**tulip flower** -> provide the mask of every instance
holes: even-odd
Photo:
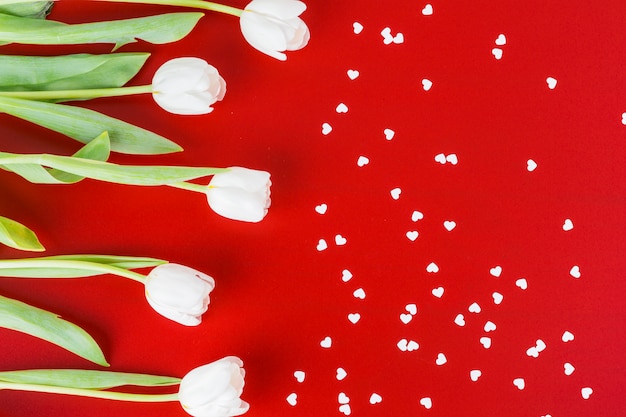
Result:
[[[203,273],[183,265],[168,263],[155,267],[148,275],[145,280],[145,293],[147,301],[155,311],[167,318],[187,326],[195,326],[201,324],[201,315],[207,311],[210,300],[209,294],[215,288],[215,282],[213,278]]]
[[[183,377],[179,389],[179,400],[184,410],[189,414],[195,417],[225,417],[242,415],[249,410],[249,404],[240,398],[243,391],[245,372],[242,361],[237,357],[229,356],[209,364],[196,368]]]
[[[271,180],[268,172],[239,167],[230,167],[227,171],[215,174],[209,184],[206,193],[209,206],[218,214],[229,219],[251,222],[259,222],[265,217],[271,204],[270,193]]]

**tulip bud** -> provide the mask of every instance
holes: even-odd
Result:
[[[195,326],[200,324],[202,314],[207,311],[210,302],[209,293],[215,288],[215,282],[213,278],[203,273],[189,267],[172,263],[156,266],[148,275],[145,281],[145,294],[148,302],[154,310],[167,318],[187,326]]]
[[[184,376],[180,384],[178,396],[183,409],[189,414],[196,417],[221,417],[238,416],[247,412],[250,404],[240,399],[243,390],[245,373],[241,359],[233,356],[229,356],[214,362],[194,369]]]
[[[268,55],[285,62],[287,56],[282,52],[299,50],[306,46],[310,38],[310,32],[304,21],[298,17],[307,8],[303,2],[295,0],[254,0],[245,7],[240,17],[240,25],[243,36],[252,47]]]
[[[271,204],[270,193],[271,180],[268,172],[238,167],[232,167],[224,172],[215,174],[209,184],[207,192],[208,203],[213,210],[220,215],[231,219],[249,222],[259,222],[265,217]]]
[[[199,58],[189,57],[183,57],[170,60],[161,66],[154,75],[152,82],[153,98],[159,106],[171,113],[185,115],[207,114],[213,111],[212,104],[222,100],[226,91],[226,84],[216,68]]]

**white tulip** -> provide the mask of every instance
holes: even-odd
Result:
[[[189,414],[196,417],[219,417],[240,416],[249,410],[249,403],[239,399],[243,391],[245,372],[241,359],[233,356],[229,356],[214,362],[194,369],[184,376],[180,384],[178,396],[183,409]]]
[[[159,68],[154,75],[152,82],[152,90],[153,98],[159,106],[171,113],[185,115],[207,114],[213,111],[212,105],[218,101],[222,100],[226,92],[226,84],[216,68],[199,58],[189,57],[183,57],[169,60]]]
[[[271,180],[268,172],[238,167],[230,167],[226,172],[215,174],[208,185],[207,196],[209,206],[220,215],[231,219],[249,222],[259,222],[265,217],[271,204],[270,193]]]
[[[245,8],[240,17],[240,25],[243,36],[252,47],[268,55],[285,62],[287,56],[282,52],[299,50],[306,46],[310,38],[310,32],[304,21],[298,16],[306,10],[306,6],[303,2],[295,0],[252,0]]]
[[[187,326],[195,326],[201,324],[201,315],[207,311],[210,300],[209,293],[215,288],[215,282],[213,278],[201,272],[183,265],[168,263],[156,267],[147,275],[145,282],[145,294],[148,302],[154,310],[167,318]]]

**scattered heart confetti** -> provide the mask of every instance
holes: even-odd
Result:
[[[563,224],[562,229],[565,231],[569,231],[573,229],[574,227],[573,223],[571,219],[566,219]]]
[[[401,314],[400,315],[400,319],[402,323],[407,324],[412,320],[413,316],[411,314],[407,314],[403,313]]]
[[[478,303],[474,302],[468,307],[468,311],[472,313],[476,313],[477,314],[481,312],[481,308]]]
[[[347,76],[348,76],[350,80],[354,80],[359,77],[360,73],[358,70],[349,69],[347,72]]]
[[[347,243],[347,239],[342,236],[341,234],[337,234],[335,237],[335,241],[336,245],[341,246],[346,244]]]
[[[516,279],[515,285],[520,288],[520,289],[525,290],[528,288],[527,280],[525,278],[521,278],[517,280]]]
[[[576,265],[571,268],[569,273],[570,273],[571,276],[577,279],[581,277],[581,274],[579,266]]]
[[[435,364],[440,366],[443,365],[448,361],[444,353],[439,353],[435,362],[437,363]]]
[[[317,205],[315,208],[315,210],[317,213],[322,215],[326,213],[328,206],[327,208],[327,204],[323,203],[324,204]]]
[[[350,398],[343,392],[340,392],[338,395],[338,402],[341,404],[347,404],[350,402]]]
[[[417,231],[408,231],[406,234],[406,236],[409,240],[414,241],[418,238],[419,234]]]
[[[327,336],[320,342],[320,346],[323,348],[330,348],[332,345],[332,341],[331,337]]]
[[[495,277],[500,277],[500,276],[502,272],[502,267],[500,266],[496,266],[490,269],[490,274]]]
[[[456,165],[458,162],[458,158],[456,154],[450,154],[446,156],[446,161],[452,164],[452,165]]]
[[[463,314],[461,314],[459,313],[455,318],[454,322],[459,326],[465,326],[465,320]]]
[[[364,290],[362,289],[364,288],[359,288],[353,292],[353,296],[356,298],[361,299],[365,299],[366,295]]]
[[[397,344],[398,349],[404,352],[405,351],[407,351],[407,346],[408,342],[407,339],[401,339]]]
[[[359,313],[352,313],[348,314],[348,319],[351,323],[355,324],[360,320],[361,316]]]
[[[492,321],[487,321],[485,325],[484,326],[484,331],[487,332],[495,331],[496,330],[496,326],[495,323],[491,322]]]
[[[495,39],[495,44],[499,46],[501,46],[505,45],[507,41],[505,35],[503,34],[499,34],[496,40]]]
[[[439,287],[435,288],[431,291],[432,295],[438,298],[440,298],[443,296],[444,292],[444,288],[442,287]]]
[[[320,251],[324,251],[328,246],[325,240],[323,239],[319,239],[317,246],[317,250]]]
[[[360,34],[364,28],[363,25],[358,22],[354,22],[353,25],[353,32],[356,34]]]
[[[456,222],[454,221],[444,221],[444,228],[449,231],[452,231],[456,226]]]
[[[345,269],[342,272],[342,281],[344,282],[348,282],[351,278],[352,280],[353,275],[349,270]]]
[[[401,190],[400,188],[395,188],[390,191],[391,196],[394,200],[398,200],[400,198]]]
[[[541,352],[546,349],[547,346],[546,345],[544,341],[540,339],[539,338],[536,342],[536,347],[538,352]]]
[[[441,153],[439,154],[438,154],[434,157],[435,161],[440,163],[441,164],[445,164],[446,162],[446,158],[445,154]]]
[[[479,341],[485,349],[489,349],[491,347],[492,341],[490,337],[484,337],[486,336],[482,337],[481,337]]]
[[[422,79],[421,84],[422,82],[422,86],[424,90],[425,91],[429,91],[431,88],[433,84],[431,80],[424,78],[426,79]]]
[[[386,46],[392,43],[396,44],[400,44],[404,42],[404,35],[401,33],[397,33],[394,37],[391,33],[391,29],[389,27],[385,27],[381,32],[381,34],[383,37],[383,42]]]
[[[415,222],[424,218],[424,214],[419,211],[413,211],[411,218],[412,221]]]
[[[432,262],[426,267],[426,271],[430,273],[435,273],[439,272],[439,268],[438,265],[433,262]]]
[[[351,414],[351,408],[349,404],[343,404],[339,406],[339,411],[343,413],[343,414],[347,416]]]
[[[395,135],[395,131],[391,129],[387,128],[383,131],[386,140],[390,141],[391,140],[392,140]]]
[[[592,388],[588,387],[586,387],[581,389],[581,394],[582,398],[586,400],[590,398],[590,397],[593,392]]]
[[[347,375],[347,373],[343,368],[339,367],[336,371],[336,379],[340,381],[344,379]]]
[[[348,112],[348,108],[346,104],[342,103],[341,102],[338,106],[337,104],[336,111],[338,113],[346,113]]]
[[[429,16],[433,14],[433,8],[431,4],[426,4],[424,8],[422,9],[421,14],[425,16]]]
[[[419,349],[419,344],[416,342],[412,340],[409,340],[407,346],[407,351],[410,352]]]
[[[557,84],[557,80],[556,79],[552,77],[548,77],[546,80],[546,82],[548,86],[549,90],[550,88],[551,90],[555,88]]]
[[[429,397],[425,397],[420,399],[420,404],[425,407],[424,408],[428,409],[432,408],[432,399]]]
[[[502,302],[504,297],[503,296],[501,293],[495,292],[492,295],[492,299],[493,297],[494,304],[498,305]]]
[[[479,370],[475,369],[470,371],[470,379],[475,382],[479,379],[482,374],[483,373]]]
[[[294,372],[294,376],[297,381],[297,382],[301,383],[305,380],[305,376],[306,376],[305,372],[299,370]]]
[[[326,123],[326,122],[322,124],[322,134],[324,135],[328,135],[332,130],[332,126],[328,123]]]
[[[520,390],[523,390],[525,387],[525,382],[524,378],[517,378],[513,380],[513,384]]]
[[[368,164],[369,164],[369,158],[368,158],[364,156],[359,156],[358,160],[357,161],[357,165],[360,167],[362,167]]]
[[[493,48],[492,51],[491,51],[496,60],[500,60],[502,58],[503,54],[503,50],[500,48]]]
[[[416,315],[417,313],[417,305],[412,303],[411,304],[407,304],[405,307],[405,309],[408,313],[412,315]]]
[[[537,163],[534,160],[530,159],[527,162],[527,169],[529,172],[533,172],[537,167]]]
[[[565,363],[564,366],[564,374],[568,376],[569,376],[574,372],[575,368],[573,365],[569,363]]]
[[[539,353],[536,347],[534,346],[527,349],[526,354],[531,357],[537,358],[539,355]]]
[[[567,331],[565,331],[562,336],[562,338],[561,338],[563,342],[569,342],[574,340],[574,336],[571,332]]]
[[[297,403],[297,394],[295,393],[290,393],[292,394],[288,395],[286,399],[288,403],[292,406],[295,406]]]
[[[376,393],[372,393],[369,399],[370,404],[374,405],[380,403],[382,400],[382,396]]]
[[[626,112],[622,113],[622,124],[625,125],[626,125]]]

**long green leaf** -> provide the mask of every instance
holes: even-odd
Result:
[[[0,296],[0,327],[11,329],[31,335],[57,345],[77,355],[100,365],[108,366],[103,353],[92,337],[82,329],[52,313],[6,297]]]
[[[146,53],[112,53],[99,55],[85,54],[77,54],[58,56],[38,56],[0,55],[0,91],[37,91],[91,89],[121,87],[137,74],[146,61],[150,54]]]
[[[0,42],[10,43],[54,45],[101,43],[114,43],[116,49],[126,44],[134,42],[138,39],[155,44],[162,44],[178,41],[190,33],[204,13],[196,12],[186,12],[184,13],[170,13],[138,18],[111,21],[75,24],[67,24],[55,21],[36,19],[6,15],[0,15]]]
[[[0,372],[0,381],[7,382],[25,384],[47,385],[73,388],[94,389],[98,390],[130,385],[150,387],[176,385],[180,383],[180,378],[142,374],[104,371],[88,370],[58,369],[35,369],[33,370],[11,371]]]
[[[111,143],[111,150],[122,153],[150,155],[177,152],[183,150],[177,144],[159,135],[139,127],[88,109],[79,107],[31,100],[26,100],[7,97],[0,97],[0,111],[60,133],[83,143],[88,143],[103,132],[107,130]]]
[[[148,267],[152,267],[167,263],[169,261],[154,258],[146,257],[119,256],[113,255],[84,254],[74,254],[70,255],[59,255],[44,257],[39,257],[36,259],[51,260],[69,260],[89,262],[112,266],[125,269],[135,269]]]
[[[45,249],[39,241],[35,233],[24,225],[6,217],[0,216],[0,243],[16,249],[28,251],[44,251]]]

